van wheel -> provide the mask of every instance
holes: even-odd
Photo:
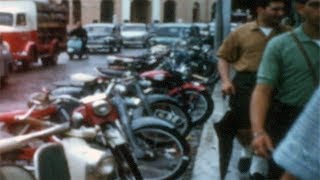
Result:
[[[50,59],[50,65],[57,65],[58,60],[58,56],[59,55],[55,54],[51,56]]]
[[[50,62],[49,63],[49,58],[41,58],[42,66],[47,67],[45,66],[49,66]]]
[[[23,61],[22,64],[22,70],[25,71],[29,69],[30,67],[30,62]]]
[[[42,58],[41,57],[42,65],[45,66],[56,65],[58,60],[58,55],[53,55],[53,56]]]
[[[69,60],[73,60],[74,59],[74,55],[73,54],[69,54]]]

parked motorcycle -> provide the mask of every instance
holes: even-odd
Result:
[[[130,144],[134,151],[138,161],[138,167],[144,179],[173,179],[179,177],[186,169],[190,160],[189,155],[189,146],[185,139],[181,136],[172,124],[157,118],[151,117],[144,117],[131,120],[127,109],[129,102],[121,96],[122,94],[127,92],[125,86],[119,84],[117,81],[123,82],[127,72],[119,71],[105,71],[102,72],[109,77],[113,77],[108,86],[106,92],[110,91],[114,86],[115,90],[113,93],[113,101],[117,108],[123,126],[129,140]],[[135,105],[139,107],[139,104]]]
[[[31,117],[31,111],[30,111],[22,115],[16,115],[18,123],[26,123],[26,125],[34,126],[36,123],[38,127],[40,125],[47,128],[36,130],[30,133],[5,138],[0,140],[0,153],[2,158],[0,168],[0,179],[3,180],[29,179],[50,180],[69,180],[70,178],[75,179],[84,180],[88,177],[94,179],[114,177],[116,167],[111,152],[104,150],[98,150],[91,147],[82,139],[74,138],[71,142],[69,138],[59,141],[60,143],[47,142],[37,147],[31,145],[37,140],[45,138],[55,135],[62,134],[68,132],[71,126],[68,115],[61,110],[65,122],[60,124],[52,124],[49,126],[47,121],[42,120]],[[34,167],[30,169],[28,165],[20,164],[22,160],[18,157],[10,158],[10,153],[16,151],[16,155],[19,151],[19,150],[27,145],[35,149],[34,153],[30,154],[30,164]],[[75,166],[79,168],[75,171],[68,171]],[[72,152],[70,151],[75,149],[79,149],[77,153]],[[82,142],[80,147],[79,143],[75,143],[73,142]],[[83,175],[81,177],[77,176],[79,174]],[[8,163],[9,158],[12,162]],[[15,158],[16,161],[12,160]]]
[[[111,119],[106,113],[95,126],[91,127],[69,130],[71,124],[73,128],[77,128],[83,124],[78,121],[79,117],[76,115],[68,122],[56,125],[45,129],[11,138],[0,140],[0,153],[2,153],[23,147],[32,140],[62,133],[67,133],[68,136],[81,138],[81,140],[71,141],[76,143],[70,143],[70,139],[60,138],[54,138],[59,142],[68,146],[66,149],[72,151],[70,154],[71,160],[69,160],[71,163],[76,161],[78,167],[82,161],[82,165],[84,169],[80,171],[83,176],[79,176],[79,169],[72,174],[72,177],[83,177],[73,179],[86,179],[87,177],[106,178],[113,170],[113,159],[108,158],[113,155],[116,164],[117,176],[124,179],[140,179],[142,178],[129,149],[126,139],[122,132],[120,132],[121,129],[114,124],[115,119]],[[37,102],[31,109],[22,115],[18,115],[13,112],[11,113],[0,114],[0,120],[5,120],[2,122],[10,123],[9,126],[15,123],[27,123],[27,128],[31,128],[28,125],[34,124],[46,127],[53,124],[43,119],[47,117],[47,113],[40,121],[32,116],[40,114],[35,108],[39,102]],[[87,139],[97,139],[103,144],[104,148],[98,149],[85,144]],[[73,98],[67,97],[56,98],[57,101],[78,101]],[[59,108],[62,113],[62,115],[67,117],[68,115],[63,109]],[[34,157],[34,153],[28,154],[29,160]],[[31,147],[35,152],[39,151],[37,147]],[[16,156],[19,157],[12,162],[19,161],[21,156]],[[79,153],[75,153],[77,149],[81,151]],[[93,120],[99,120],[97,117]],[[68,141],[68,143],[63,143],[64,141]],[[36,128],[32,128],[33,130],[37,130]],[[50,172],[46,168],[43,169]],[[112,112],[110,116],[114,115]],[[3,156],[7,158],[9,156]]]
[[[180,106],[177,100],[169,96],[162,94],[144,94],[142,87],[146,82],[141,81],[138,76],[130,72],[126,74],[124,81],[127,87],[126,98],[139,98],[141,101],[141,106],[132,109],[133,118],[137,118],[143,116],[154,116],[167,121],[175,125],[176,129],[184,136],[188,135],[191,129],[191,118],[187,112]],[[54,95],[68,94],[78,98],[81,97],[103,91],[107,88],[107,85],[110,81],[110,77],[96,77],[88,75],[82,74],[76,74],[72,76],[73,82],[81,82],[79,86],[74,85],[70,84],[69,85],[63,84],[58,88],[52,91]],[[111,70],[104,68],[96,68],[101,74],[110,72]]]
[[[152,82],[152,84],[148,91],[167,94],[173,97],[175,97],[188,112],[190,114],[192,123],[195,125],[204,123],[209,117],[213,113],[214,103],[209,92],[208,87],[201,82],[205,81],[206,79],[198,75],[190,73],[188,66],[183,63],[176,63],[174,58],[173,60],[163,62],[158,69],[152,71],[148,71],[140,74],[141,77]],[[195,81],[196,78],[199,81]]]
[[[135,105],[135,101],[128,102],[131,100],[129,99],[123,98],[121,94],[126,92],[123,91],[125,87],[121,85],[118,81],[122,82],[124,76],[123,72],[112,72],[107,75],[112,77],[103,93],[97,93],[87,97],[81,98],[80,102],[75,99],[68,96],[73,101],[80,104],[73,112],[73,117],[83,124],[90,127],[99,125],[103,129],[103,122],[114,120],[121,128],[123,133],[128,140],[130,147],[133,151],[135,156],[138,161],[138,167],[144,179],[165,179],[179,177],[186,169],[190,160],[189,155],[189,146],[185,139],[176,131],[174,126],[171,124],[159,119],[151,117],[142,117],[131,120],[127,108],[128,105],[134,106],[139,106],[139,103]],[[103,146],[103,143],[107,140],[102,140],[98,138],[96,141]],[[113,104],[108,99],[112,93],[113,100]],[[105,113],[108,112],[109,119],[101,113]]]

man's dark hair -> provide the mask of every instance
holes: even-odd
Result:
[[[308,0],[295,0],[296,3],[299,3],[304,4],[308,2]]]
[[[264,8],[270,5],[271,2],[282,2],[286,3],[286,0],[255,0],[255,5],[256,9],[258,7],[263,7]]]

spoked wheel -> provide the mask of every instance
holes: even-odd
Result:
[[[179,133],[184,136],[187,136],[192,128],[191,119],[187,111],[183,110],[178,104],[172,102],[166,101],[157,101],[159,102],[155,102],[150,105],[155,117],[166,120],[174,125]]]
[[[142,158],[138,158],[138,167],[144,179],[152,179],[157,180],[170,179],[174,179],[182,175],[186,170],[190,160],[189,153],[189,146],[184,138],[176,131],[162,126],[149,125],[137,128],[133,128],[134,133],[136,137],[140,147],[147,151],[151,151],[152,152],[150,156]]]
[[[188,90],[184,92],[183,93],[183,94],[178,96],[179,99],[184,102],[188,110],[187,110],[190,116],[191,116],[191,120],[194,125],[203,123],[209,118],[213,111],[214,105],[213,101],[209,93],[204,92],[200,92],[192,90]]]

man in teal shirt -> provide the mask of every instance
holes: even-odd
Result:
[[[284,136],[312,94],[319,83],[320,55],[320,0],[305,0],[305,6],[299,12],[305,18],[305,22],[299,27],[293,31],[304,48],[310,60],[311,68],[308,65],[305,57],[290,33],[283,34],[271,40],[265,50],[261,64],[260,64],[257,76],[257,84],[252,95],[250,110],[250,118],[252,127],[253,137],[252,144],[255,154],[267,158],[269,158],[274,147]],[[282,171],[277,168],[272,166],[269,171],[274,173],[272,178],[277,178]],[[276,89],[274,100],[278,103],[271,103],[271,98],[273,93]],[[269,107],[272,113],[268,113]]]

